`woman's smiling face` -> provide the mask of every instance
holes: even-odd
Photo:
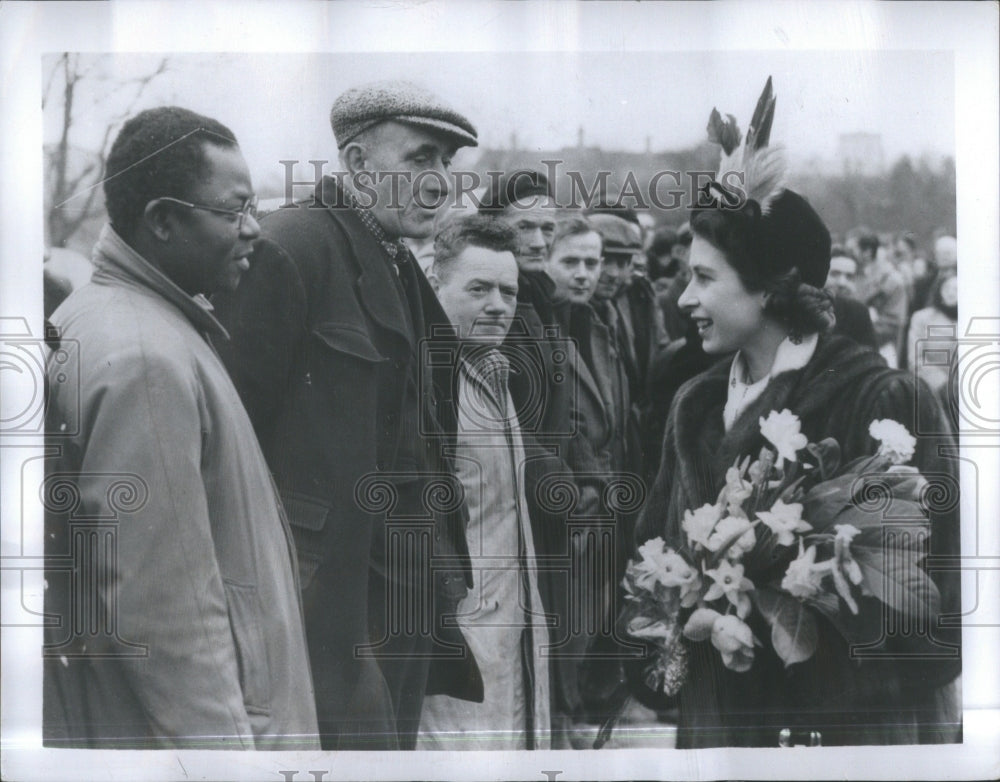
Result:
[[[679,299],[679,306],[688,311],[697,326],[705,352],[711,354],[726,354],[742,348],[766,326],[768,319],[764,313],[764,293],[747,291],[735,269],[729,264],[724,253],[696,234],[691,245],[690,258],[691,280]]]

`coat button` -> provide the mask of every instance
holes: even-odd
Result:
[[[375,465],[375,467],[376,471],[380,472],[384,471],[385,467],[383,462],[381,461],[377,461]]]

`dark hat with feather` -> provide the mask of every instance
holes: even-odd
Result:
[[[776,100],[770,76],[759,99],[745,138],[741,134],[735,117],[729,113],[724,121],[718,110],[713,109],[707,128],[709,139],[723,147],[718,175],[700,191],[691,226],[698,232],[699,213],[718,210],[731,213],[732,221],[745,236],[746,259],[754,268],[741,270],[759,278],[775,277],[797,269],[801,281],[816,288],[823,288],[829,269],[831,241],[829,232],[822,220],[805,198],[785,187],[786,162],[782,148],[769,146]]]

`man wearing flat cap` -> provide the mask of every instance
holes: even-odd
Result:
[[[634,362],[637,372],[637,383],[633,390],[637,395],[641,395],[649,362],[666,335],[661,314],[656,304],[654,288],[646,277],[632,273],[634,260],[643,254],[641,226],[634,211],[626,208],[592,212],[588,218],[602,236],[605,260],[601,282],[609,281],[616,290],[613,299],[621,317],[631,353],[630,360]]]
[[[383,82],[349,90],[335,100],[330,116],[344,176],[322,178],[310,199],[262,218],[262,235],[240,288],[215,303],[233,338],[220,350],[255,425],[292,524],[301,569],[306,625],[322,742],[325,749],[414,748],[424,692],[481,700],[483,679],[455,626],[442,628],[441,615],[452,611],[472,583],[465,534],[466,507],[446,453],[453,424],[428,372],[420,372],[422,340],[449,321],[402,238],[429,237],[448,191],[449,164],[456,149],[477,144],[476,131],[469,121],[426,90],[405,82]]]

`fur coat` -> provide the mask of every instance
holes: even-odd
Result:
[[[937,489],[930,519],[932,555],[959,554],[957,447],[938,405],[927,388],[905,373],[887,368],[878,355],[840,336],[823,336],[806,367],[774,376],[761,396],[744,410],[728,432],[724,431],[722,411],[726,401],[731,359],[727,358],[683,386],[674,401],[667,421],[660,470],[637,527],[636,544],[661,534],[669,545],[681,544],[683,512],[716,500],[726,472],[738,456],[758,454],[764,444],[757,421],[771,410],[789,409],[800,417],[803,432],[812,442],[834,436],[842,448],[842,463],[877,450],[867,431],[872,419],[894,418],[919,437],[913,462]],[[679,747],[732,746],[777,746],[780,729],[820,731],[823,744],[893,744],[957,740],[960,727],[952,683],[960,668],[960,630],[934,627],[930,637],[891,638],[885,649],[896,654],[856,661],[841,635],[818,614],[820,645],[812,659],[785,668],[771,647],[768,627],[751,623],[755,636],[763,641],[750,671],[741,674],[723,667],[719,653],[708,642],[689,645],[690,671],[680,695]],[[957,615],[960,609],[957,573],[930,572],[942,593],[942,615]],[[895,615],[889,613],[876,627],[888,626]],[[869,610],[883,608],[868,597]]]

